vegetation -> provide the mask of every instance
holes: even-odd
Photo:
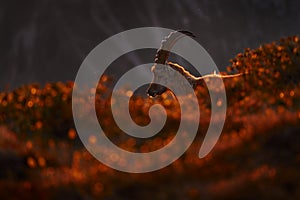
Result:
[[[71,96],[73,83],[51,83],[41,87],[37,84],[27,85],[13,91],[0,93],[0,194],[2,199],[14,198],[75,199],[92,198],[115,199],[269,199],[300,199],[300,147],[300,42],[298,37],[289,37],[273,43],[263,45],[257,49],[252,50],[248,49],[231,60],[231,64],[228,68],[228,73],[235,72],[244,73],[243,76],[224,80],[228,104],[226,121],[221,137],[212,152],[202,160],[196,157],[210,119],[210,105],[209,96],[205,85],[196,88],[201,113],[200,126],[196,140],[182,157],[169,166],[158,171],[144,174],[130,174],[117,171],[102,164],[89,154],[80,142],[73,123],[71,105]],[[179,102],[170,100],[170,94],[167,93],[157,98],[132,97],[130,103],[131,114],[136,123],[141,125],[149,123],[148,110],[155,103],[160,103],[167,109],[168,119],[166,125],[157,137],[145,140],[126,137],[113,121],[106,96],[110,94],[109,86],[111,78],[103,75],[97,89],[96,107],[99,121],[112,141],[127,150],[137,152],[148,152],[162,147],[172,139],[177,130],[180,119]],[[132,91],[119,91],[119,95],[128,95]]]

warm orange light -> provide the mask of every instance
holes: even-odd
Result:
[[[31,90],[30,90],[32,95],[35,95],[37,93],[37,89],[35,88],[31,88]]]
[[[35,125],[37,130],[41,129],[43,125],[44,124],[40,121],[37,121]]]
[[[91,144],[95,144],[97,141],[97,140],[96,136],[92,135],[89,137],[89,141]]]
[[[27,141],[26,144],[26,148],[28,149],[32,149],[33,145],[31,141]]]
[[[108,80],[108,76],[103,75],[101,78],[101,82],[106,82]]]
[[[36,162],[32,157],[28,157],[27,160],[27,165],[31,168],[37,167],[36,166]]]
[[[68,137],[71,139],[75,139],[76,137],[76,132],[72,127],[68,132]]]
[[[38,165],[41,167],[45,167],[46,166],[46,162],[45,158],[41,157],[39,157],[38,160]]]
[[[129,90],[126,92],[126,96],[129,97],[131,97],[133,94],[133,92]]]
[[[218,100],[217,103],[218,108],[219,107],[222,106],[223,103],[222,100]]]
[[[30,109],[33,105],[33,102],[32,101],[28,101],[27,104],[27,105]]]
[[[284,98],[284,93],[282,92],[279,94],[280,98]]]

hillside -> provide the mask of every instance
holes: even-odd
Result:
[[[205,85],[198,87],[195,92],[199,98],[199,104],[201,112],[200,126],[195,142],[182,157],[169,166],[159,171],[143,174],[128,174],[111,169],[94,159],[83,146],[76,132],[73,122],[71,104],[72,82],[63,83],[59,82],[46,84],[43,88],[38,84],[25,85],[11,92],[0,92],[0,195],[2,199],[27,199],[31,198],[58,199],[91,199],[95,198],[112,199],[260,199],[300,199],[300,146],[300,42],[297,36],[281,39],[280,41],[262,45],[256,49],[247,49],[231,60],[227,73],[243,73],[247,75],[224,81],[227,94],[227,117],[221,137],[212,152],[202,160],[197,157],[200,145],[210,120],[210,101]],[[167,109],[168,120],[161,134],[147,141],[126,137],[115,125],[110,112],[107,99],[101,96],[110,90],[106,85],[112,80],[108,77],[103,77],[96,91],[98,95],[96,106],[99,121],[105,128],[110,139],[124,149],[137,152],[146,152],[161,148],[175,135],[179,121],[178,102],[169,100],[168,94],[153,99],[136,96],[131,98],[130,109],[134,120],[139,124],[148,124],[148,108],[153,104],[159,102]],[[119,91],[119,95],[127,95],[126,91]]]

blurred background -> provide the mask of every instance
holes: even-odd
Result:
[[[173,29],[186,29],[196,34],[196,39],[210,54],[215,61],[220,70],[224,70],[229,63],[229,59],[234,57],[238,52],[242,52],[246,48],[257,48],[260,44],[270,42],[286,36],[294,35],[300,32],[300,14],[299,10],[300,2],[295,0],[267,0],[263,1],[255,0],[243,0],[239,1],[229,0],[224,1],[216,0],[188,0],[184,1],[174,0],[157,1],[141,0],[137,1],[131,0],[123,1],[109,0],[66,0],[62,1],[34,0],[23,1],[11,0],[0,2],[0,65],[1,69],[0,78],[0,90],[10,90],[25,84],[35,82],[41,83],[59,81],[74,80],[80,65],[87,54],[98,44],[107,38],[122,31],[134,28],[149,26],[155,26]],[[133,65],[146,62],[133,55],[128,62]],[[153,61],[152,57],[146,61]]]

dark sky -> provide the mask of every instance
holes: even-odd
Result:
[[[0,89],[2,90],[7,87],[11,89],[26,83],[39,82],[74,80],[78,69],[86,55],[97,45],[108,37],[125,30],[139,27],[154,26],[176,29],[185,29],[191,31],[197,36],[196,40],[208,51],[220,69],[224,69],[229,63],[229,59],[233,58],[237,53],[248,47],[255,48],[261,44],[277,40],[282,37],[300,34],[300,2],[295,0],[235,0],[187,0],[183,1],[167,0],[163,1],[143,0],[129,0],[125,1],[105,0],[32,0],[22,1],[12,0],[0,2],[0,65],[1,69],[0,78]],[[153,60],[152,56],[144,61]],[[133,59],[132,64],[137,64]]]

